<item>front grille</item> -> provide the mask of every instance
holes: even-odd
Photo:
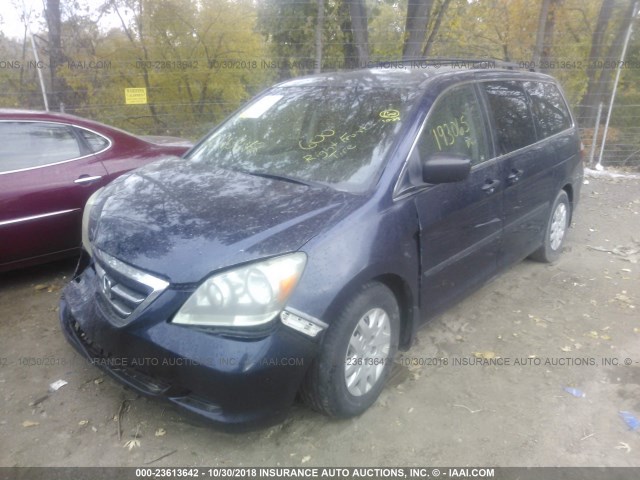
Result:
[[[161,279],[129,265],[99,250],[94,248],[95,268],[98,282],[97,289],[99,293],[98,298],[99,305],[109,314],[110,321],[119,326],[126,325],[135,319],[144,309],[150,303],[168,287],[169,283]]]
[[[161,395],[171,391],[171,384],[158,378],[152,377],[143,372],[130,367],[122,367],[122,359],[118,359],[121,365],[115,366],[114,357],[102,348],[96,343],[90,340],[77,321],[71,320],[70,325],[73,332],[85,349],[90,358],[89,361],[94,365],[105,368],[113,374],[129,383],[145,393],[152,395]],[[186,391],[183,389],[177,391],[183,395]]]

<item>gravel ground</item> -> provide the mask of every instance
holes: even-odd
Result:
[[[517,466],[640,466],[640,431],[631,431],[618,414],[623,410],[640,417],[640,180],[628,178],[589,178],[560,262],[550,266],[525,260],[420,330],[416,344],[399,358],[392,380],[375,406],[359,418],[343,421],[329,419],[296,404],[286,421],[273,427],[244,434],[227,434],[185,416],[163,402],[143,398],[125,389],[82,360],[65,341],[58,327],[57,308],[60,291],[75,269],[72,261],[0,275],[0,466],[384,466],[448,465]],[[48,392],[49,385],[60,378],[68,383],[55,392]],[[564,390],[566,386],[579,389],[577,397]]]

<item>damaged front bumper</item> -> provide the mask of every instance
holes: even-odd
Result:
[[[145,395],[163,398],[187,411],[197,414],[219,424],[244,426],[268,423],[281,419],[293,402],[299,387],[317,351],[317,341],[276,321],[270,330],[246,337],[176,325],[169,321],[190,293],[169,287],[129,323],[121,324],[113,321],[112,314],[100,299],[101,279],[91,264],[64,289],[60,305],[60,319],[63,332],[70,343],[88,360],[127,386]]]

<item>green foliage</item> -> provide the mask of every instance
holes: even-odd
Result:
[[[114,29],[105,34],[96,29],[77,27],[87,20],[76,18],[65,21],[65,39],[72,39],[64,49],[70,61],[57,72],[75,92],[75,104],[68,109],[86,116],[99,119],[140,133],[171,134],[197,138],[245,101],[271,82],[271,71],[259,65],[265,54],[264,42],[255,30],[256,12],[251,2],[244,0],[212,0],[205,2],[190,0],[125,0],[115,3],[124,21],[123,30]],[[131,87],[146,87],[149,105],[125,105],[124,89]],[[135,14],[124,17],[127,9]]]
[[[24,49],[23,43],[8,38],[0,33],[0,108],[28,108],[33,109],[44,108],[37,75],[37,66],[29,43]]]
[[[407,0],[392,1],[386,0],[369,0],[367,4],[371,13],[369,24],[370,32],[369,38],[371,57],[373,59],[388,60],[399,60],[402,55],[402,43],[404,35],[404,24],[407,5]]]
[[[99,10],[91,10],[85,0],[63,0],[62,48],[66,61],[56,72],[70,89],[65,95],[67,111],[104,121],[135,132],[182,135],[195,139],[260,90],[276,81],[314,72],[317,46],[318,0],[104,0]],[[432,32],[439,12],[444,12],[430,51],[433,57],[465,57],[507,59],[517,63],[531,61],[534,49],[542,0],[434,0],[426,36]],[[556,3],[553,43],[550,50],[553,63],[546,70],[559,79],[574,107],[583,98],[589,84],[586,67],[591,48],[592,36],[603,0],[563,0]],[[6,38],[0,33],[0,61],[18,62],[20,68],[0,68],[0,107],[43,108],[36,68],[27,68],[27,62],[34,60],[30,43]],[[401,59],[408,0],[366,0],[370,60]],[[321,30],[322,72],[345,68],[345,59],[353,45],[346,0],[324,0]],[[619,43],[614,42],[630,0],[617,0],[603,38],[603,60],[619,58]],[[640,105],[640,68],[625,68],[621,80],[618,105]],[[149,103],[145,105],[125,105],[124,88],[146,87]],[[46,24],[40,22],[41,30],[37,35],[38,50],[46,67],[40,69],[48,83]],[[636,119],[630,108],[615,109],[612,121],[616,127],[633,124]],[[635,35],[628,53],[629,65],[640,64],[640,35]],[[106,32],[102,17],[121,19],[121,25]],[[603,79],[605,97],[610,90],[612,70]]]

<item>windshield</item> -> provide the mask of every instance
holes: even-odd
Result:
[[[319,183],[341,190],[356,192],[366,190],[379,172],[387,152],[400,129],[411,101],[416,95],[403,88],[374,88],[358,85],[347,87],[294,86],[274,88],[239,112],[208,137],[188,156],[192,161],[205,163],[213,168],[237,170],[252,174],[286,178],[312,184]]]

